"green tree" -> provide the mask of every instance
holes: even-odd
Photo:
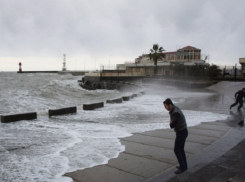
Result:
[[[194,77],[200,76],[204,76],[204,65],[199,65],[195,64],[189,67],[188,68],[188,76],[196,76]]]
[[[209,78],[210,77],[217,77],[222,75],[222,70],[220,69],[219,68],[217,65],[213,64],[212,65],[208,65]]]
[[[162,52],[166,50],[163,49],[163,47],[159,47],[159,45],[157,44],[153,44],[153,48],[151,50],[150,48],[150,53],[147,55],[151,58],[149,59],[153,59],[155,67],[154,70],[154,74],[157,74],[157,63],[158,59],[166,57],[164,56],[166,55]]]
[[[199,65],[195,64],[195,65],[188,67],[188,76],[204,76],[213,77],[217,77],[222,75],[222,71],[218,66],[214,64],[210,65],[209,64],[203,65]]]
[[[185,66],[182,64],[178,64],[176,62],[174,66],[171,67],[173,67],[173,71],[174,75],[181,76],[185,76],[185,71],[186,73],[185,69]]]

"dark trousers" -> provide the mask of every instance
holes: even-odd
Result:
[[[182,131],[178,133],[176,133],[176,137],[175,141],[174,152],[178,160],[180,167],[180,168],[184,170],[188,168],[187,165],[186,155],[184,149],[186,139],[188,135],[188,130],[183,130],[185,131]]]
[[[236,98],[236,102],[229,107],[231,108],[235,106],[239,103],[238,111],[243,105],[243,100],[237,100]]]

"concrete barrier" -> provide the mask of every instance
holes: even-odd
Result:
[[[101,103],[86,104],[83,104],[83,110],[95,110],[93,109],[104,107],[104,102],[99,102]]]
[[[126,97],[122,97],[123,101],[129,101],[131,96],[124,96]]]
[[[63,108],[54,110],[50,110],[48,111],[49,113],[49,117],[57,115],[61,115],[75,113],[77,112],[77,107],[71,107],[67,108]]]
[[[18,121],[23,120],[30,120],[37,119],[37,113],[35,112],[31,112],[33,113],[24,113],[20,114],[8,115],[2,115],[1,117],[1,121],[2,123],[6,123]]]
[[[118,98],[118,99],[107,100],[106,103],[122,103],[123,98],[122,100],[122,98]]]

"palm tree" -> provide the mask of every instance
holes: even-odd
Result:
[[[162,52],[166,50],[163,49],[163,47],[159,47],[159,45],[157,44],[153,44],[153,48],[149,50],[151,51],[150,52],[148,56],[151,58],[149,59],[153,59],[155,67],[154,70],[154,74],[158,73],[157,72],[157,62],[159,58],[164,58],[165,56],[166,55]]]

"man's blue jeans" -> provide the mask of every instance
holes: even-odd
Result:
[[[182,170],[186,170],[188,168],[187,165],[186,155],[184,149],[186,139],[188,135],[188,131],[186,128],[186,130],[176,133],[176,137],[175,142],[174,151],[179,163],[180,167]]]

